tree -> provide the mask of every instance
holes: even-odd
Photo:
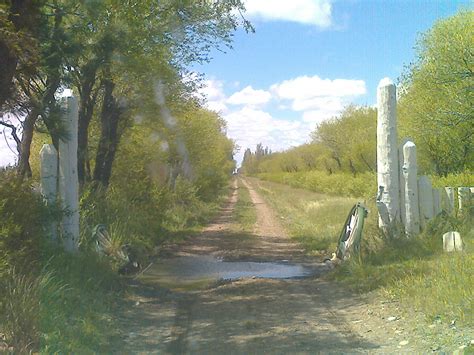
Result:
[[[404,91],[400,99],[400,121],[403,134],[412,137],[418,146],[424,171],[434,169],[437,174],[444,175],[474,168],[474,28],[474,11],[462,11],[456,15],[437,22],[428,32],[421,36],[417,46],[417,58],[415,63],[408,68],[401,81]]]

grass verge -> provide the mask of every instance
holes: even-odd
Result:
[[[423,233],[415,238],[388,239],[381,235],[377,227],[377,213],[373,203],[369,203],[369,215],[365,225],[361,249],[361,260],[353,260],[345,263],[330,276],[361,292],[376,290],[382,295],[397,300],[407,313],[417,310],[427,323],[436,320],[450,322],[455,321],[458,326],[470,330],[474,325],[473,315],[474,303],[474,228],[472,215],[458,219],[448,216],[440,216],[431,221]],[[315,255],[328,253],[335,250],[337,238],[350,208],[357,200],[350,198],[328,196],[275,183],[253,179],[258,190],[277,212],[291,235],[302,243],[308,251]],[[444,253],[442,249],[442,234],[450,230],[456,230],[460,232],[465,243],[465,250],[460,253]]]

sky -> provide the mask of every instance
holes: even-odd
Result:
[[[233,48],[225,53],[214,51],[210,62],[202,65],[196,65],[191,69],[205,74],[205,84],[201,92],[207,99],[207,107],[219,112],[226,119],[228,136],[235,140],[241,150],[235,155],[239,165],[246,147],[254,150],[259,142],[275,151],[284,150],[310,141],[310,135],[319,123],[337,115],[349,104],[364,105],[375,105],[377,84],[385,77],[389,77],[396,82],[406,66],[416,59],[415,47],[420,34],[430,29],[437,20],[451,16],[462,9],[473,8],[474,1],[403,0],[393,1],[367,0],[245,0],[247,11],[245,16],[254,25],[256,32],[250,35],[241,29],[235,33]]]
[[[220,113],[227,123],[227,133],[240,148],[235,157],[239,165],[246,148],[254,149],[259,142],[275,151],[284,150],[310,141],[310,135],[319,123],[337,115],[349,104],[364,105],[375,105],[377,83],[384,77],[390,77],[396,82],[404,67],[415,60],[415,46],[419,34],[427,31],[437,20],[451,16],[461,9],[474,7],[474,1],[438,0],[390,0],[244,0],[247,10],[245,17],[253,23],[256,33],[247,33],[241,29],[235,33],[233,48],[222,51],[214,50],[211,54],[212,60],[208,63],[189,68],[206,76],[201,92],[207,99],[207,107]],[[13,164],[16,156],[5,143],[5,138],[9,139],[10,145],[14,150],[14,145],[8,134],[0,134],[0,165]]]

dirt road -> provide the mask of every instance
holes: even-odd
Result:
[[[250,235],[240,232],[233,222],[233,211],[237,198],[237,184],[227,205],[223,207],[219,218],[199,235],[191,238],[183,244],[168,247],[165,253],[170,262],[178,257],[209,256],[232,261],[281,261],[311,265],[315,271],[311,277],[291,279],[277,279],[245,278],[232,281],[219,281],[200,287],[165,287],[158,282],[139,282],[135,285],[136,292],[130,297],[130,305],[122,316],[125,332],[126,347],[122,349],[124,353],[192,353],[215,354],[306,353],[353,353],[410,351],[409,346],[395,346],[403,336],[403,332],[390,340],[385,330],[386,320],[379,316],[372,316],[381,310],[368,305],[367,300],[352,294],[337,284],[322,280],[320,276],[327,271],[327,267],[306,256],[298,244],[289,239],[272,211],[254,189],[248,181],[242,180],[249,193],[258,213],[254,233]]]

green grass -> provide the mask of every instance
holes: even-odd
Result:
[[[257,219],[256,211],[254,206],[251,200],[250,195],[248,190],[242,183],[240,179],[238,181],[238,199],[235,206],[234,215],[235,221],[242,227],[243,231],[250,233],[252,232]]]
[[[423,233],[415,238],[406,238],[388,239],[381,234],[377,226],[377,212],[373,202],[368,202],[369,214],[365,223],[361,249],[361,259],[346,262],[328,277],[341,281],[353,289],[362,292],[376,290],[385,296],[392,297],[400,302],[406,312],[417,310],[423,314],[428,322],[435,318],[448,321],[457,320],[457,324],[467,327],[474,326],[473,314],[474,304],[474,228],[472,216],[465,216],[459,219],[449,216],[441,216],[431,221]],[[352,198],[329,196],[266,181],[255,180],[254,182],[261,194],[277,212],[290,234],[302,243],[309,252],[315,255],[326,254],[335,251],[337,238],[350,208],[357,201]],[[460,232],[465,243],[465,251],[460,253],[444,253],[442,249],[442,235],[449,230],[456,230]]]
[[[43,353],[83,353],[110,352],[114,350],[113,344],[119,344],[119,328],[114,317],[114,304],[119,303],[123,288],[118,276],[112,269],[106,260],[102,260],[95,255],[86,253],[74,255],[67,254],[62,251],[50,249],[50,256],[41,269],[34,273],[20,271],[12,267],[4,273],[0,281],[0,291],[2,298],[0,305],[1,320],[0,325],[1,332],[5,335],[7,344],[18,352],[39,351]]]

